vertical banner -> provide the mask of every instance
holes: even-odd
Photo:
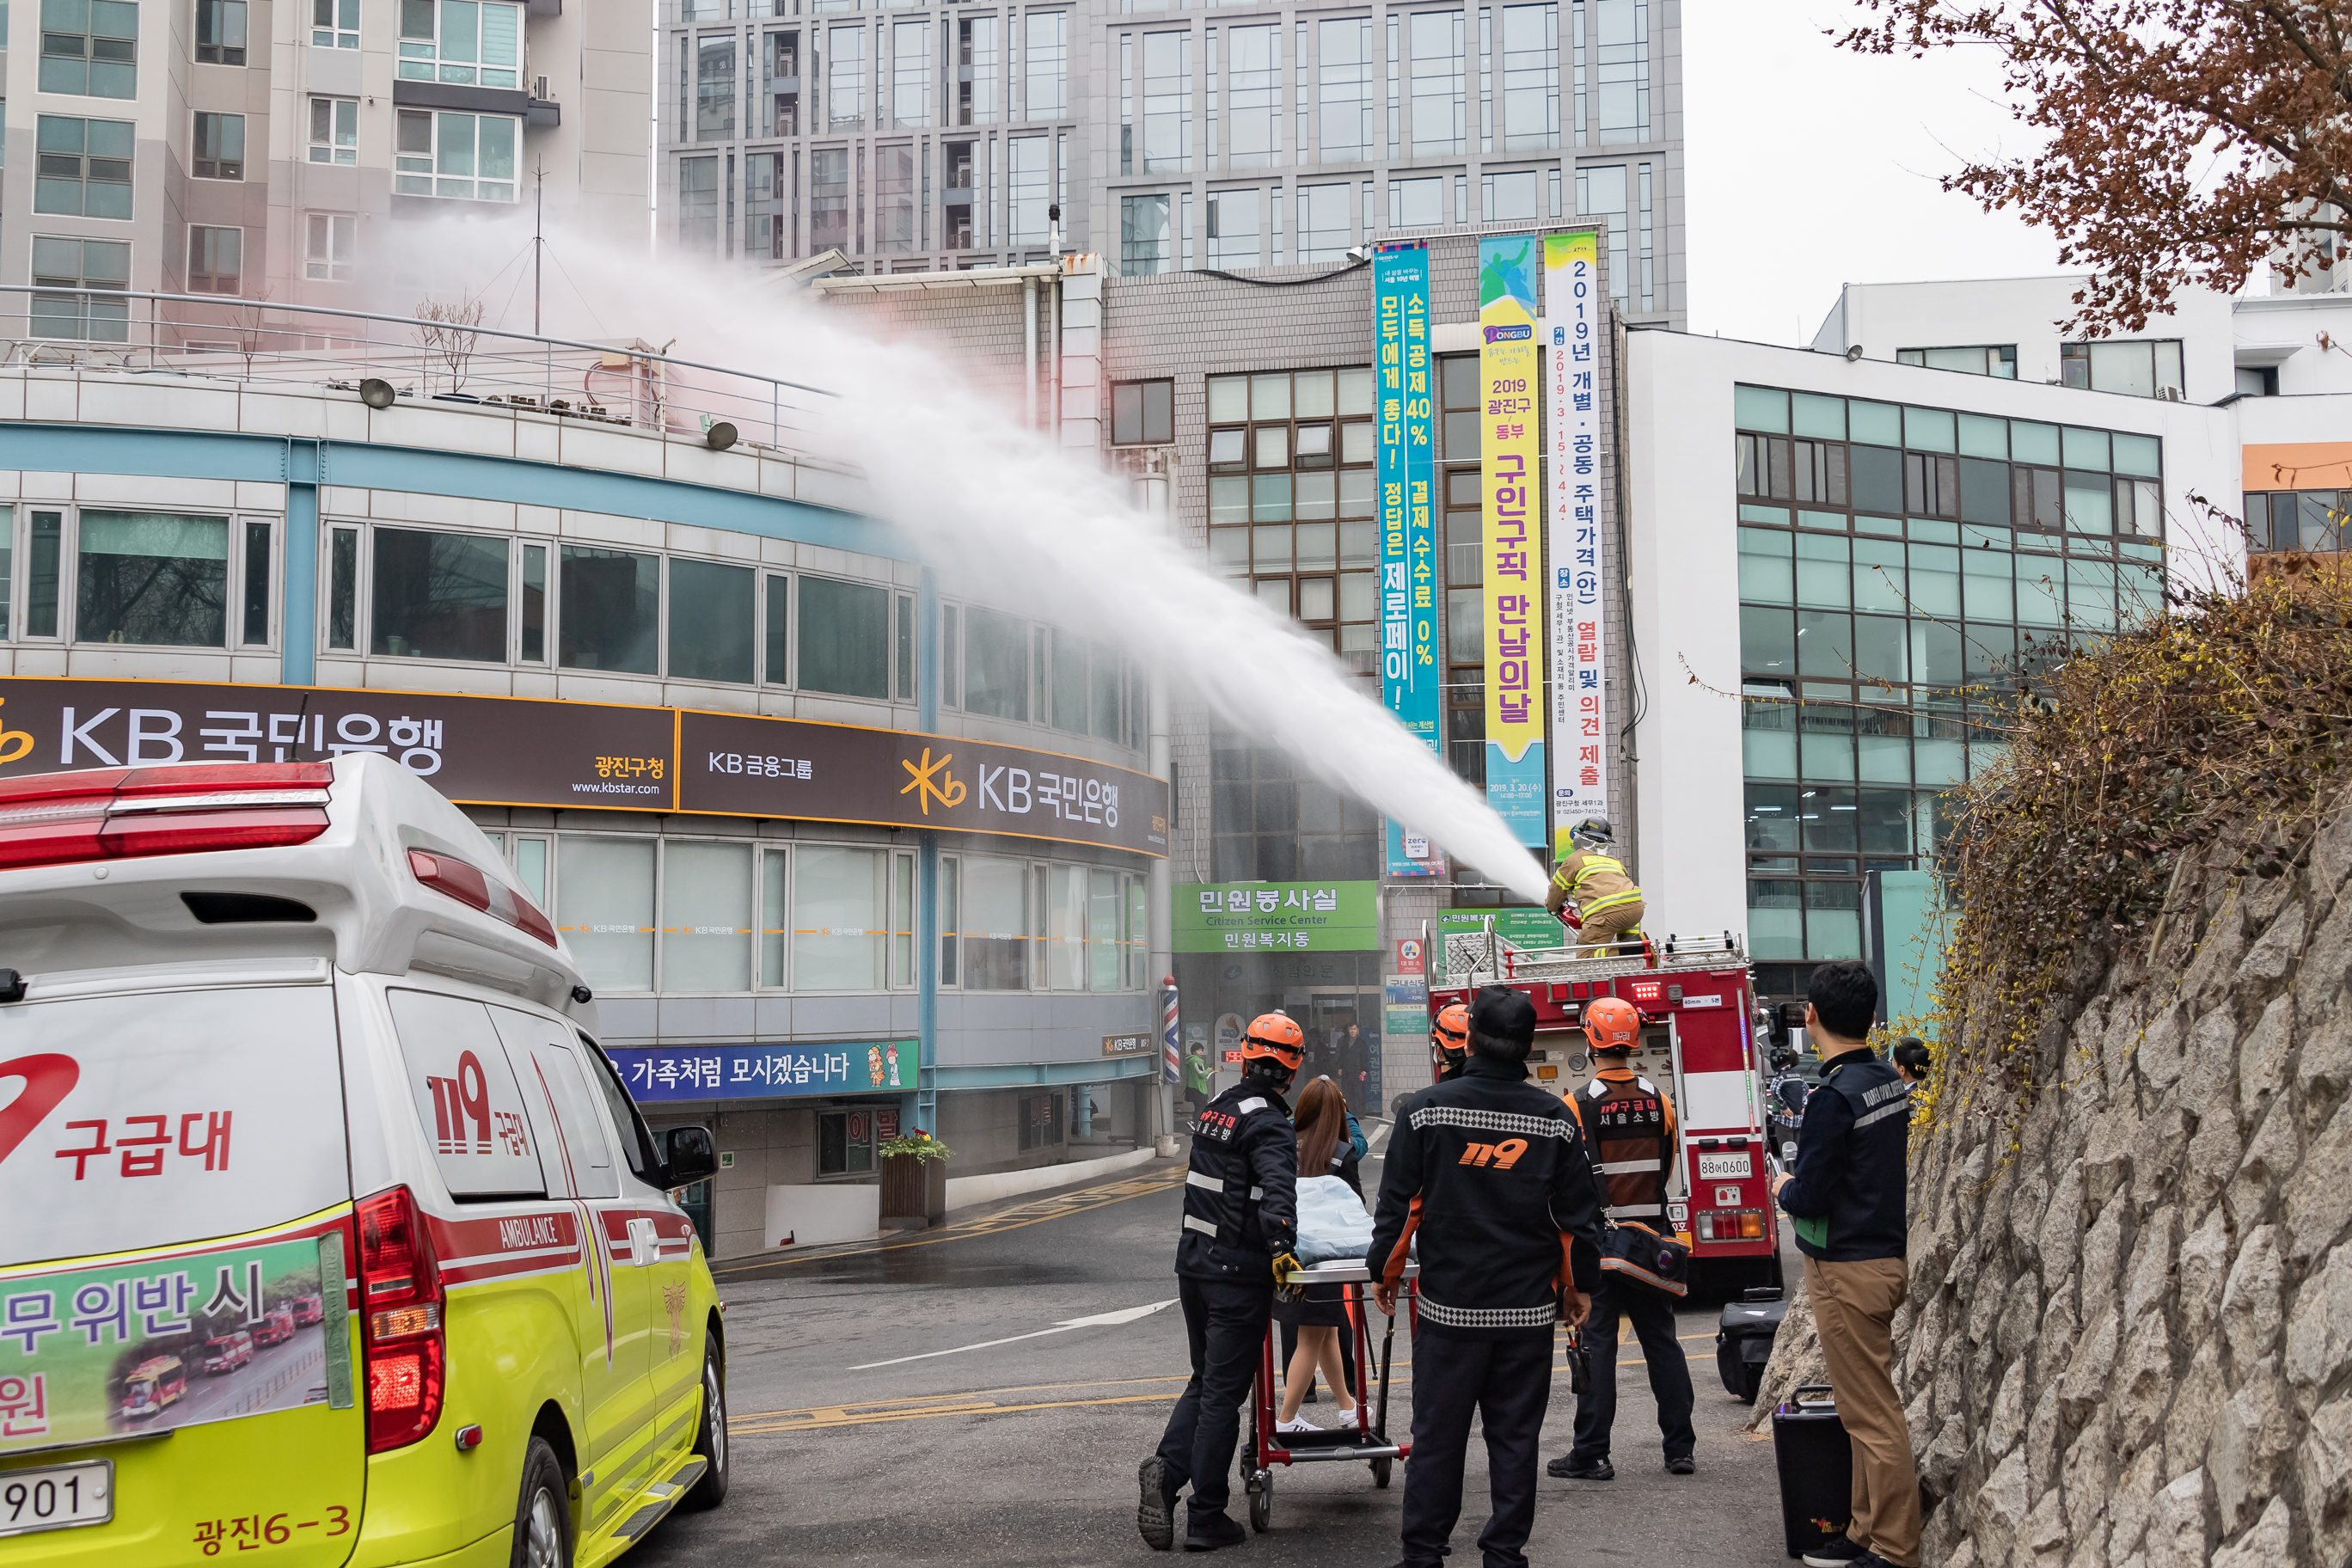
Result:
[[[1379,418],[1376,477],[1381,545],[1382,691],[1387,707],[1408,731],[1441,755],[1440,681],[1434,634],[1433,432],[1429,323],[1429,257],[1425,247],[1382,250],[1374,258],[1376,354]],[[1434,877],[1441,867],[1427,840],[1392,818],[1386,823],[1386,873],[1391,877]]]
[[[1556,759],[1550,816],[1556,855],[1568,854],[1567,835],[1578,820],[1609,815],[1604,658],[1606,606],[1598,511],[1600,473],[1595,366],[1599,330],[1597,235],[1586,232],[1545,236],[1545,332],[1549,403],[1549,497],[1548,542],[1551,581],[1551,717]]]
[[[1486,798],[1523,844],[1540,847],[1546,841],[1544,708],[1538,697],[1544,666],[1539,505],[1542,438],[1538,409],[1543,373],[1541,350],[1536,340],[1536,236],[1483,237],[1480,242],[1480,369],[1482,398]]]

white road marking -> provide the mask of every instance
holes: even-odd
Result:
[[[1019,1335],[851,1367],[846,1370],[868,1370],[1012,1343],[1087,1327],[1124,1325],[1139,1320],[1176,1303],[1176,1298],[1150,1304],[1064,1321],[1050,1328]]]

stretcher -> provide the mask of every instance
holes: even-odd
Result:
[[[1260,1533],[1269,1529],[1274,1466],[1310,1462],[1368,1461],[1376,1488],[1390,1487],[1395,1461],[1411,1458],[1411,1442],[1391,1441],[1387,1431],[1396,1317],[1381,1313],[1369,1290],[1371,1274],[1361,1260],[1339,1260],[1299,1271],[1292,1279],[1300,1286],[1340,1285],[1354,1352],[1356,1415],[1353,1425],[1311,1433],[1280,1433],[1276,1430],[1285,1371],[1278,1360],[1278,1323],[1269,1323],[1253,1390],[1253,1420],[1241,1458],[1251,1528]],[[1406,1315],[1409,1333],[1417,1318],[1417,1263],[1408,1263],[1398,1293],[1399,1313]],[[1371,1318],[1384,1320],[1379,1356],[1377,1391],[1368,1395]]]

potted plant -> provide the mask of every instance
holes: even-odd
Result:
[[[918,1129],[882,1142],[879,1151],[882,1157],[881,1218],[885,1228],[922,1228],[945,1215],[944,1166],[953,1152],[927,1131]]]

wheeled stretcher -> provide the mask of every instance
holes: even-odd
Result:
[[[1243,1446],[1242,1465],[1251,1527],[1260,1533],[1269,1529],[1274,1466],[1310,1462],[1369,1461],[1376,1488],[1389,1487],[1396,1460],[1410,1458],[1411,1442],[1392,1441],[1387,1433],[1395,1317],[1383,1315],[1370,1298],[1371,1273],[1360,1260],[1341,1260],[1305,1269],[1292,1277],[1295,1285],[1340,1285],[1354,1352],[1356,1416],[1352,1425],[1314,1433],[1279,1433],[1276,1429],[1285,1372],[1278,1359],[1278,1325],[1270,1322],[1253,1390],[1253,1423]],[[1398,1294],[1399,1313],[1407,1314],[1408,1332],[1417,1319],[1417,1263],[1408,1263]],[[1383,1317],[1376,1391],[1371,1390],[1370,1318]]]

